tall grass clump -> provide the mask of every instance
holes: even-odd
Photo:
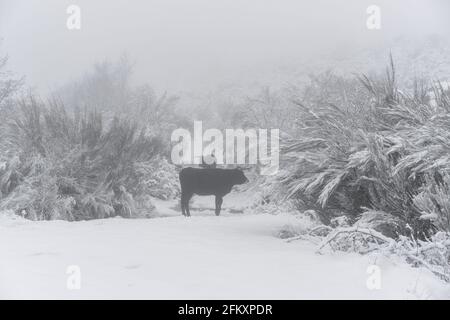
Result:
[[[300,209],[316,209],[325,219],[344,214],[355,220],[366,212],[383,212],[396,219],[402,226],[398,233],[426,237],[438,230],[450,231],[449,219],[450,129],[450,98],[448,90],[440,83],[429,84],[419,82],[410,90],[400,90],[396,78],[393,58],[383,77],[359,76],[356,81],[340,80],[339,94],[313,99],[309,96],[295,101],[298,111],[296,119],[298,128],[297,136],[286,141],[283,149],[284,173],[280,180],[288,186],[288,197],[296,200]]]
[[[164,146],[158,137],[146,135],[144,128],[140,128],[137,123],[123,117],[117,117],[105,122],[101,114],[94,111],[81,111],[77,109],[70,114],[59,101],[55,100],[45,104],[32,96],[20,101],[13,115],[5,120],[7,127],[2,142],[3,147],[9,150],[10,155],[0,168],[0,209],[8,209],[33,220],[63,219],[70,220],[101,218],[119,215],[125,217],[146,215],[153,210],[149,196],[162,196],[148,191],[153,183],[158,183],[160,178],[152,168],[157,168],[159,156]],[[165,168],[169,171],[173,168]]]

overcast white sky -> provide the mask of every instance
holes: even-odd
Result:
[[[40,90],[48,90],[86,71],[92,63],[106,58],[115,59],[124,51],[136,61],[136,77],[139,82],[148,82],[159,89],[176,90],[194,90],[206,86],[212,86],[233,78],[237,81],[245,73],[295,62],[318,54],[344,50],[349,54],[355,49],[376,44],[389,38],[400,35],[414,36],[432,33],[450,33],[450,1],[446,0],[315,0],[308,1],[290,0],[76,0],[0,0],[0,36],[3,40],[0,46],[0,52],[9,54],[12,70],[26,76],[28,84],[35,86]],[[366,29],[366,8],[372,4],[379,5],[382,11],[382,30],[375,31]],[[81,7],[81,31],[70,31],[66,28],[67,8],[71,3]]]

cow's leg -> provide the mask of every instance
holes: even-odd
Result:
[[[190,200],[193,194],[189,194],[185,193],[186,194],[182,195],[182,208],[184,208],[185,216],[190,216],[189,203]]]
[[[215,200],[215,212],[216,216],[219,216],[220,215],[221,207],[223,201],[223,197],[221,196],[216,195]]]
[[[180,204],[181,202],[181,207],[182,215],[185,216],[186,216],[185,203],[186,192],[182,189],[181,192],[181,199]]]
[[[182,193],[180,204],[181,202],[181,207],[182,215],[185,216],[186,216],[185,208],[185,204],[183,195]]]

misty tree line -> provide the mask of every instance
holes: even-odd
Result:
[[[114,63],[108,62],[99,63],[83,77],[60,88],[49,98],[43,99],[27,92],[23,81],[7,71],[6,58],[1,59],[0,101],[1,115],[0,166],[1,210],[10,210],[31,219],[61,219],[74,220],[107,217],[117,215],[128,217],[148,216],[153,210],[150,197],[177,198],[179,190],[176,167],[170,163],[170,134],[176,127],[191,127],[193,120],[202,120],[211,128],[279,128],[282,132],[281,173],[275,177],[257,178],[264,181],[260,191],[265,194],[261,206],[270,202],[291,202],[299,212],[314,210],[324,224],[329,224],[335,216],[346,216],[351,225],[362,218],[386,224],[390,234],[428,237],[437,231],[450,231],[449,161],[450,139],[450,98],[448,88],[433,79],[416,79],[413,86],[400,87],[392,60],[387,69],[378,75],[341,77],[329,72],[311,75],[307,83],[275,89],[261,88],[258,93],[245,94],[225,91],[215,96],[196,99],[155,93],[149,85],[131,85],[132,65],[123,57]]]

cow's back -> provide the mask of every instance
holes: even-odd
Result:
[[[212,195],[226,193],[231,189],[231,179],[229,170],[213,168],[205,168],[201,169],[188,167],[181,170],[179,175],[182,192],[193,193],[200,195]]]

